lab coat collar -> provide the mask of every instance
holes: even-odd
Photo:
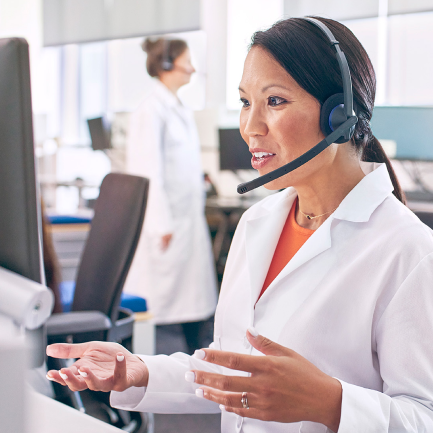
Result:
[[[387,197],[392,194],[394,188],[385,163],[379,163],[365,162],[361,161],[360,164],[365,176],[349,193],[343,200],[331,217],[337,219],[355,222],[367,222],[374,211],[383,201]],[[280,193],[277,200],[264,200],[261,207],[251,220],[260,218],[267,215],[271,212],[279,212],[289,206],[289,211],[297,195],[297,191],[292,187],[288,187],[284,192]]]
[[[283,227],[294,201],[297,196],[296,192],[293,188],[289,188],[279,195],[278,199],[270,204],[271,200],[265,200],[255,216],[247,221],[246,230],[246,253],[249,271],[251,292],[252,296],[251,302],[254,306],[262,287],[265,279],[277,244]]]
[[[387,168],[385,163],[360,162],[361,168],[366,175],[343,200],[338,208],[332,216],[336,219],[357,222],[367,222],[375,210],[393,191],[393,185],[388,173]]]
[[[303,264],[331,247],[331,227],[334,219],[344,220],[356,222],[363,222],[368,221],[372,213],[394,190],[385,164],[369,163],[361,162],[361,168],[366,175],[344,199],[337,210],[322,224],[306,242],[269,286],[259,302],[268,296],[274,287],[284,278]],[[281,232],[293,203],[297,196],[296,189],[289,187],[273,200],[265,200],[254,216],[247,220],[246,235],[246,251],[250,277],[252,305],[256,303],[271,263]]]
[[[181,102],[159,79],[155,79],[153,80],[154,84],[154,92],[164,100],[165,104],[169,107],[173,107],[182,106]]]

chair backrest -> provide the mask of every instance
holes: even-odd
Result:
[[[148,195],[149,180],[141,177],[117,173],[110,173],[103,180],[95,207],[95,211],[87,241],[82,256],[77,276],[75,293],[72,307],[72,311],[97,310],[107,315],[114,322],[117,318],[121,294],[128,272],[134,256],[142,228]]]

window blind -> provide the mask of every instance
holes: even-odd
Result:
[[[155,34],[171,33],[196,30],[200,29],[200,0],[62,0],[43,0],[44,37],[44,45],[48,46],[104,40],[116,39]]]

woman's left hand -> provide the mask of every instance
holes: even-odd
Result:
[[[208,349],[196,351],[195,357],[234,370],[252,373],[250,377],[228,376],[201,371],[194,371],[194,382],[206,386],[200,388],[203,392],[203,397],[224,406],[224,410],[235,413],[243,417],[255,418],[261,420],[288,423],[303,421],[310,421],[324,424],[333,431],[337,432],[339,426],[341,410],[342,390],[340,382],[324,373],[306,359],[292,350],[259,335],[255,337],[248,332],[247,337],[252,346],[266,356],[254,356]],[[242,407],[242,392],[246,392],[249,409]],[[186,378],[191,380],[193,374],[187,373]],[[201,391],[197,389],[197,395],[201,396]]]

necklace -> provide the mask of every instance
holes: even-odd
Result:
[[[321,217],[330,213],[334,212],[337,208],[334,209],[325,213],[321,214],[322,215],[313,216],[306,214],[303,212],[298,208],[301,214],[309,220],[315,219]]]

